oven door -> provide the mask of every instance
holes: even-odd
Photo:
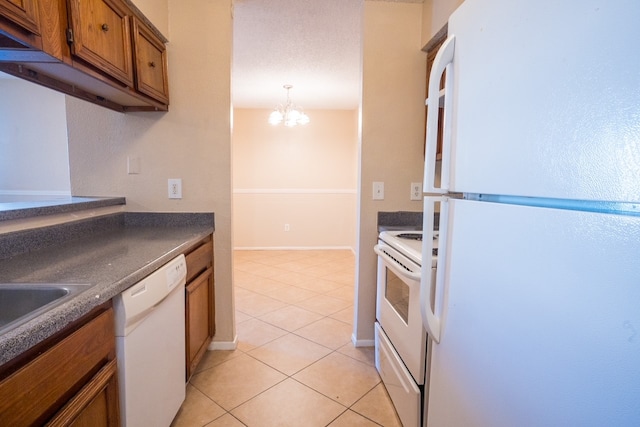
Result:
[[[374,249],[378,257],[376,317],[384,332],[410,372],[417,384],[422,385],[425,379],[426,343],[427,334],[422,323],[420,308],[420,267],[393,248],[381,242]]]

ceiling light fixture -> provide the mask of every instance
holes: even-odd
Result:
[[[268,122],[272,125],[277,125],[283,122],[286,127],[293,127],[299,124],[302,125],[309,123],[310,119],[303,111],[300,107],[294,105],[290,98],[289,92],[293,85],[284,85],[283,87],[287,92],[286,105],[278,105],[274,111],[270,114]]]

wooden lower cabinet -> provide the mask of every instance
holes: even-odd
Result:
[[[62,426],[87,427],[119,427],[118,396],[117,369],[116,361],[112,360],[87,383],[83,388],[47,425],[53,427]]]
[[[215,307],[213,261],[213,236],[210,235],[191,248],[185,255],[187,263],[187,281],[185,289],[185,311],[186,377],[188,381],[196,367],[207,350],[215,332]]]
[[[111,426],[115,427],[119,425],[119,410],[113,309],[110,303],[91,313],[88,317],[70,326],[72,332],[66,335],[64,331],[56,336],[61,338],[29,352],[24,363],[18,365],[0,381],[0,418],[2,425],[15,426],[49,425],[54,426]]]

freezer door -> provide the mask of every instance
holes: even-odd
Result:
[[[432,346],[429,378],[428,427],[566,426],[640,426],[640,261],[640,217],[507,205],[450,199],[448,250],[439,260],[438,268],[445,268],[444,292],[440,343]]]
[[[447,73],[447,97],[452,97],[452,114],[444,121],[451,127],[450,148],[443,147],[443,153],[451,152],[449,158],[443,158],[443,173],[450,167],[449,189],[458,192],[612,201],[640,201],[640,186],[636,184],[640,165],[640,50],[637,45],[640,38],[640,2],[627,0],[545,0],[533,2],[506,0],[466,0],[450,18],[448,29],[450,38],[455,37],[454,60]]]

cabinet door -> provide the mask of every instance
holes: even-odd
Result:
[[[164,43],[156,37],[148,27],[138,19],[133,18],[133,34],[136,70],[136,86],[137,90],[161,102],[168,104],[169,100],[168,87],[167,66],[166,49]]]
[[[117,0],[69,0],[69,7],[70,21],[73,34],[73,40],[71,44],[72,54],[91,64],[126,86],[133,87],[133,71],[130,32],[130,11],[123,3]]]
[[[69,426],[74,427],[116,427],[120,426],[118,404],[118,390],[116,360],[112,360],[100,370],[71,401],[48,423],[47,427]]]
[[[15,372],[0,383],[0,424],[10,426],[22,426],[41,425],[61,408],[69,397],[81,391],[84,383],[95,372],[100,371],[101,367],[115,351],[114,324],[113,310],[110,308]]]
[[[186,287],[186,330],[187,372],[187,379],[191,375],[206,350],[210,340],[214,333],[213,314],[213,269],[209,268]]]
[[[40,31],[37,7],[37,0],[0,0],[0,15],[5,17],[14,23],[36,35],[40,35]]]

